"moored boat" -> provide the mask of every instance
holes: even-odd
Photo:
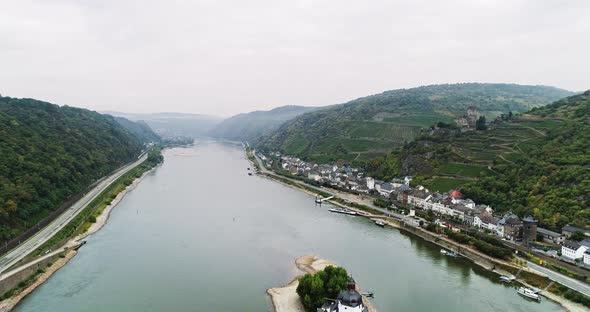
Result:
[[[520,287],[517,289],[517,293],[525,297],[533,300],[540,301],[540,297],[534,290],[524,287]]]
[[[341,208],[332,208],[328,210],[331,212],[344,214],[351,215],[357,215],[357,213],[353,211],[347,209]]]
[[[509,276],[504,275],[500,276],[500,281],[504,283],[511,283],[515,278],[513,276]]]
[[[377,226],[383,227],[385,226],[385,222],[384,222],[381,220],[376,220],[375,223]]]
[[[448,251],[444,249],[442,249],[441,248],[440,253],[447,256],[453,257],[455,258],[459,256],[459,254],[453,251]]]

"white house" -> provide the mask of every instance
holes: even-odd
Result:
[[[366,185],[369,190],[374,190],[375,188],[375,180],[372,178],[371,177],[367,177],[366,182],[367,185]]]
[[[590,250],[588,250],[584,253],[583,258],[583,263],[586,265],[590,265]]]
[[[567,240],[563,244],[561,252],[562,252],[562,256],[574,260],[583,258],[586,251],[590,250],[590,241],[584,240],[579,243]]]

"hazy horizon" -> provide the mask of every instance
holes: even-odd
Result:
[[[573,91],[589,90],[590,42],[585,39],[590,31],[590,2],[582,0],[564,2],[525,0],[510,1],[506,0],[394,1],[378,0],[369,2],[325,0],[278,1],[274,0],[236,1],[113,1],[90,2],[74,0],[40,1],[36,0],[7,0],[0,4],[3,17],[0,21],[0,95],[33,98],[58,104],[87,108],[92,110],[131,113],[177,112],[225,117],[257,110],[266,110],[285,105],[320,106],[343,103],[361,97],[389,90],[441,83],[486,82],[552,86]]]

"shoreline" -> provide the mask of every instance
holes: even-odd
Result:
[[[443,248],[449,248],[436,241],[427,239],[400,226],[398,221],[385,216],[373,215],[357,208],[347,206],[329,199],[330,204],[338,206],[352,210],[358,213],[360,217],[364,217],[373,220],[377,218],[384,220],[386,224],[401,231],[401,229],[416,237],[434,244]],[[582,305],[545,290],[540,294],[549,300],[557,303],[565,312],[580,312],[589,311]],[[516,268],[513,264],[497,259],[492,258],[477,251],[443,237],[442,241],[458,248],[466,249],[475,254],[495,264]],[[257,171],[257,175],[297,190],[312,196],[316,196],[318,194],[297,185],[290,184],[284,182],[272,175]],[[505,273],[503,269],[496,269],[494,266],[490,267],[480,261],[464,255],[463,256],[474,264],[488,271],[501,275]],[[547,277],[532,271],[526,267],[519,267],[517,268],[542,277]],[[525,281],[520,279],[516,281],[527,286]],[[250,164],[255,164],[247,157],[246,157]],[[282,312],[276,310],[274,312]],[[431,235],[431,233],[426,234]]]
[[[8,312],[15,308],[19,303],[50,278],[54,274],[62,268],[78,254],[77,248],[71,248],[75,246],[81,247],[80,241],[96,233],[104,227],[107,223],[113,210],[129,192],[136,188],[147,175],[154,172],[160,165],[158,165],[145,172],[122,191],[118,193],[109,205],[104,208],[100,215],[96,218],[96,222],[91,225],[86,232],[68,240],[64,246],[59,249],[64,253],[64,257],[57,260],[44,272],[35,277],[34,282],[14,295],[4,300],[0,301],[0,312]]]
[[[289,282],[283,286],[270,288],[266,292],[269,297],[273,307],[273,312],[305,312],[300,300],[296,292],[297,287],[299,284],[299,279],[304,275],[298,275]],[[313,255],[306,255],[295,258],[295,265],[298,270],[306,274],[313,274],[324,269],[328,266],[338,266],[335,262],[317,257]],[[373,304],[367,298],[363,296],[364,300],[363,301],[368,308],[370,312],[375,312],[377,311]]]

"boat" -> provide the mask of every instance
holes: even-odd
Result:
[[[442,249],[441,248],[440,253],[447,256],[453,257],[455,258],[459,256],[459,254],[453,251],[448,251],[444,249]]]
[[[533,300],[540,301],[540,297],[534,290],[524,287],[520,287],[517,289],[517,293],[523,296]]]
[[[351,215],[357,215],[357,213],[353,211],[347,209],[341,208],[332,208],[328,210],[331,212],[344,214]]]
[[[247,173],[249,174],[247,175],[252,176],[252,173],[250,172]]]
[[[511,283],[515,278],[512,276],[501,275],[500,277],[500,281],[504,283]]]
[[[377,226],[384,227],[385,225],[385,223],[381,220],[376,220],[375,223]]]
[[[447,256],[455,258],[459,257],[459,254],[453,251],[449,251],[451,252],[447,252]]]

